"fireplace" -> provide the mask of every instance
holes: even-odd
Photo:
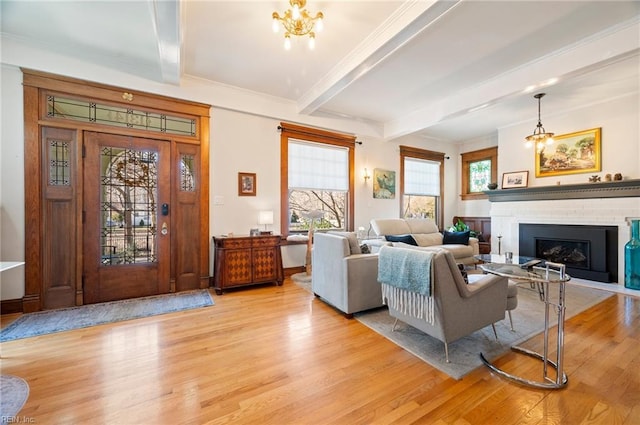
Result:
[[[570,225],[546,224],[519,224],[519,255],[540,258],[550,261],[565,264],[567,273],[573,277],[608,283],[618,281],[618,226]]]

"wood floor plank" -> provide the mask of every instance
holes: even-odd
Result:
[[[44,424],[338,424],[586,424],[640,425],[640,298],[617,294],[566,322],[565,366],[569,376],[568,388],[558,391],[533,390],[506,381],[482,366],[458,381],[437,370],[355,320],[350,320],[287,278],[283,286],[266,285],[214,295],[216,306],[2,343],[0,361],[2,372],[22,377],[30,385],[30,396],[19,416]],[[494,362],[516,374],[539,379],[541,363],[510,351]],[[521,345],[541,351],[542,338],[539,334]],[[0,322],[3,328],[20,315],[2,315]]]

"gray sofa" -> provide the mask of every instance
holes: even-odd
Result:
[[[378,254],[362,254],[355,233],[348,232],[334,233],[325,233],[315,232],[312,256],[312,290],[315,295],[344,313],[346,317],[351,318],[354,313],[382,306],[381,286],[377,281],[378,261]]]
[[[456,243],[444,243],[444,237],[433,220],[429,219],[410,219],[395,218],[391,219],[372,219],[370,223],[373,230],[380,239],[370,239],[365,242],[372,247],[372,252],[377,252],[381,246],[391,244],[394,246],[403,246],[404,242],[388,242],[385,238],[388,236],[401,236],[410,235],[417,245],[420,247],[443,248],[451,252],[456,262],[461,264],[470,265],[477,264],[474,255],[479,255],[479,242],[477,238],[470,237],[468,241],[468,245]]]
[[[402,294],[404,290],[400,290],[400,295],[389,290],[389,286],[383,282],[383,294],[387,295],[385,302],[389,307],[389,315],[418,329],[444,343],[446,361],[449,362],[448,343],[456,340],[503,319],[507,306],[508,278],[492,275],[486,275],[472,284],[466,284],[451,253],[443,249],[409,249],[397,247],[383,247],[380,251],[380,266],[384,266],[387,258],[400,251],[411,251],[420,255],[429,255],[429,252],[434,253],[431,264],[433,275],[431,313],[433,317],[433,323],[426,319],[427,314],[412,308],[402,308],[402,303],[409,299],[416,299]],[[397,299],[388,299],[390,294]]]

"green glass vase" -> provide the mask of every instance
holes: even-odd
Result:
[[[631,289],[640,290],[640,219],[631,219],[631,239],[625,244],[625,287]]]

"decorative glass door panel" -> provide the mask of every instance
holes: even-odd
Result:
[[[85,304],[169,292],[169,281],[170,219],[169,210],[170,190],[169,143],[164,141],[90,132],[85,135],[85,147],[86,151],[84,189],[84,286]]]
[[[146,263],[157,263],[156,240],[158,234],[157,211],[157,177],[158,155],[155,151],[104,146],[101,150],[101,163],[103,167],[100,184],[101,206],[101,238],[102,256],[100,260],[103,265]]]

